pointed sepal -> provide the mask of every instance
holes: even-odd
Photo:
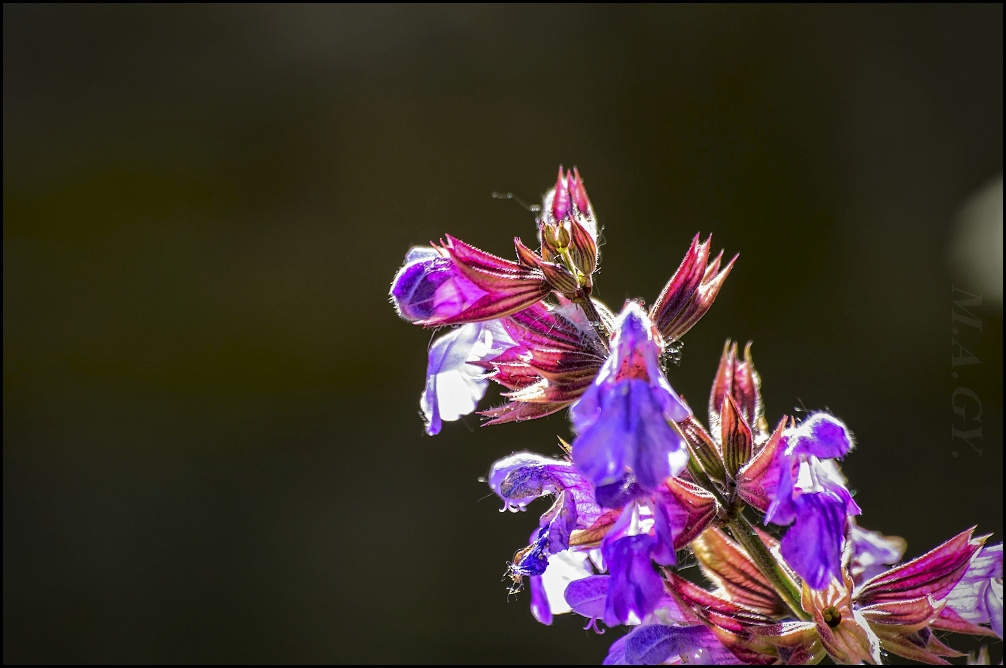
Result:
[[[739,358],[737,344],[728,339],[725,344],[710,396],[709,405],[709,413],[710,427],[714,433],[720,428],[721,415],[726,397],[732,397],[736,405],[736,409],[753,433],[755,442],[760,444],[768,434],[768,424],[765,418],[764,407],[761,395],[761,379],[755,368],[751,354],[751,341],[745,346],[743,361]]]
[[[742,416],[733,397],[728,395],[724,399],[721,408],[721,440],[723,452],[723,458],[727,473],[733,478],[741,468],[745,464],[751,459],[753,446],[752,433],[745,420]]]
[[[974,527],[965,531],[925,554],[902,565],[887,571],[867,581],[857,592],[857,602],[863,606],[889,601],[895,601],[928,596],[935,601],[942,601],[947,597],[963,576],[975,555],[985,542],[986,537],[973,538]]]
[[[676,549],[682,549],[703,532],[716,517],[719,507],[714,496],[696,484],[689,482],[677,477],[666,478],[665,485],[675,502],[672,507],[679,513],[684,514],[684,518],[675,518],[674,524],[683,528],[674,536],[674,545]]]
[[[700,422],[692,416],[688,416],[684,421],[678,423],[690,452],[706,474],[715,482],[725,485],[727,477],[719,449],[716,444]]]
[[[764,445],[738,472],[735,479],[739,496],[752,506],[762,512],[766,512],[772,501],[772,495],[775,491],[779,476],[778,469],[774,464],[788,420],[784,417],[779,423]]]
[[[719,271],[722,253],[709,263],[709,247],[711,237],[701,244],[696,234],[689,249],[677,270],[658,297],[650,311],[651,317],[666,341],[678,340],[709,310],[732,267],[737,256],[731,260],[723,270]]]
[[[727,599],[741,604],[757,612],[770,617],[781,616],[786,610],[785,604],[746,553],[720,529],[709,528],[691,543],[691,547],[705,576],[716,585]]]

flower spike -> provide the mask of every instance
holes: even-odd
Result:
[[[749,341],[741,354],[737,343],[726,340],[709,396],[708,424],[703,424],[670,385],[663,363],[679,354],[678,340],[708,311],[736,261],[710,255],[711,240],[695,236],[686,255],[650,310],[630,299],[617,316],[593,295],[599,243],[597,219],[578,170],[560,168],[554,186],[545,196],[536,221],[540,245],[534,250],[515,237],[516,261],[501,259],[447,235],[442,243],[410,250],[391,287],[391,299],[401,318],[424,327],[450,326],[430,343],[426,385],[420,400],[428,434],[476,410],[491,380],[504,388],[502,405],[481,411],[488,425],[542,417],[568,408],[574,436],[556,459],[520,451],[495,463],[486,481],[508,511],[524,511],[541,497],[549,497],[526,541],[508,563],[509,595],[529,588],[531,613],[540,623],[551,624],[555,615],[574,612],[599,634],[602,625],[632,627],[610,646],[605,665],[753,664],[880,663],[890,655],[937,665],[965,656],[944,643],[948,633],[1003,638],[1003,543],[990,545],[971,528],[920,557],[901,564],[906,541],[860,528],[854,519],[861,512],[837,463],[853,449],[853,436],[843,422],[824,412],[799,420],[784,415],[770,431]],[[712,590],[685,579],[679,571],[697,563]],[[752,524],[752,514],[781,529],[781,539]]]

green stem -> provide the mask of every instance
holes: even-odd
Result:
[[[800,592],[796,584],[790,576],[780,565],[760,538],[746,518],[738,513],[728,525],[735,539],[743,546],[758,568],[774,587],[779,595],[797,618],[804,621],[810,620],[810,616],[802,609]]]

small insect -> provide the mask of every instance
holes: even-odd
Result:
[[[507,562],[507,569],[501,581],[511,581],[507,588],[508,599],[509,601],[510,596],[515,596],[523,590],[523,576],[517,571],[512,562]]]
[[[507,571],[503,576],[502,581],[511,580],[508,589],[508,597],[519,593],[523,588],[523,575],[518,566],[526,555],[533,549],[533,546],[527,546],[517,551],[511,561],[507,563]]]

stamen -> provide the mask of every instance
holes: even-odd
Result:
[[[823,611],[822,615],[825,622],[830,628],[836,628],[841,623],[842,619],[841,613],[833,606]]]

